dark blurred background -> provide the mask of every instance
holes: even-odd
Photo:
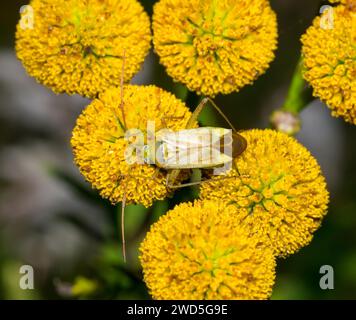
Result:
[[[74,165],[69,142],[76,118],[89,101],[78,96],[56,95],[29,77],[14,53],[14,34],[20,8],[26,1],[7,0],[1,2],[0,19],[0,299],[30,299],[84,297],[95,298],[142,299],[149,298],[142,280],[137,257],[137,248],[149,225],[175,203],[161,200],[148,210],[138,206],[129,206],[126,215],[126,232],[129,244],[129,262],[124,264],[121,257],[117,216],[119,210],[100,198],[83,179]],[[331,196],[330,210],[311,244],[286,260],[278,260],[277,279],[272,299],[356,299],[356,215],[355,152],[356,128],[330,116],[329,110],[315,99],[302,113],[302,129],[297,137],[317,158],[326,176]],[[321,4],[320,0],[271,0],[272,6],[278,14],[279,28],[279,48],[270,69],[252,85],[235,94],[217,97],[216,102],[239,129],[262,128],[269,126],[269,114],[283,104],[300,51],[300,37],[319,10]],[[179,95],[183,94],[182,86],[173,83],[158,62],[157,56],[151,51],[142,69],[132,82],[143,84],[156,84]],[[19,265],[31,264],[35,271],[35,290],[21,290],[19,286]],[[319,270],[322,265],[331,265],[335,272],[335,290],[321,290],[319,284],[320,277]],[[208,111],[202,118],[204,122],[220,122]],[[154,1],[142,1],[150,15]],[[178,196],[179,200],[189,198],[189,192],[181,191]],[[192,105],[195,99],[188,99]]]

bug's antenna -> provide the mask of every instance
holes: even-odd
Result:
[[[206,107],[206,106],[209,101],[212,105],[218,112],[229,125],[235,133],[238,133],[236,129],[232,124],[225,114],[222,111],[215,103],[211,98],[206,97],[204,98],[203,98],[197,107],[194,111],[191,117],[188,121],[186,127],[187,129],[195,127],[194,126],[194,124],[204,107]]]
[[[244,175],[241,175],[241,174],[235,162],[236,161],[232,161],[232,166],[235,170],[240,178],[241,177]]]
[[[122,202],[121,213],[121,227],[122,245],[122,249],[124,262],[126,263],[126,251],[125,234],[125,215],[126,197],[126,187],[124,193],[124,194]]]
[[[218,112],[224,119],[229,125],[233,130],[236,133],[238,133],[236,129],[227,117],[222,111],[211,98],[204,98],[207,99]]]
[[[121,73],[120,90],[121,100],[120,107],[122,114],[124,124],[125,128],[127,128],[125,116],[124,107],[124,103],[123,99],[124,95],[124,91],[123,86],[124,88],[124,74],[125,66],[126,54],[126,50],[125,48],[123,52],[123,56],[122,60],[123,60]]]

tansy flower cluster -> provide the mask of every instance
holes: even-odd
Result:
[[[211,180],[202,182],[199,200],[177,205],[152,225],[140,247],[140,257],[145,281],[154,299],[267,299],[271,294],[275,276],[275,258],[292,254],[309,243],[327,211],[329,196],[324,178],[317,162],[308,150],[288,135],[270,130],[250,130],[241,133],[247,142],[247,149],[233,161],[233,167],[223,176],[211,176],[209,169],[205,173]],[[76,93],[94,99],[78,117],[71,141],[75,162],[83,175],[100,194],[114,204],[127,199],[127,203],[138,203],[148,207],[155,201],[164,199],[173,193],[166,185],[168,172],[153,164],[133,162],[129,164],[126,151],[135,138],[125,135],[130,129],[141,130],[147,143],[149,120],[154,122],[156,132],[166,128],[176,131],[186,129],[192,114],[184,103],[171,94],[155,86],[120,85],[122,80],[128,82],[138,70],[150,47],[150,20],[137,0],[31,0],[35,15],[34,28],[24,29],[18,24],[16,36],[16,52],[29,74],[56,92]],[[277,41],[277,27],[276,16],[267,0],[161,0],[154,5],[153,24],[155,50],[170,76],[198,93],[213,97],[219,93],[228,94],[250,84],[266,71],[274,57]],[[355,97],[355,21],[354,0],[344,0],[335,10],[335,29],[321,30],[319,17],[303,37],[304,76],[313,86],[315,95],[326,101],[336,115],[341,115],[348,121],[356,123]],[[80,280],[77,294],[95,291],[98,284]],[[174,183],[178,184],[188,177],[185,170]]]
[[[188,108],[179,100],[169,93],[154,86],[139,86],[129,85],[123,87],[123,111],[121,107],[121,88],[111,88],[104,92],[87,107],[79,117],[73,132],[71,143],[73,147],[75,161],[84,177],[91,183],[93,187],[99,190],[102,197],[107,198],[114,204],[122,200],[125,192],[128,203],[139,203],[148,207],[156,200],[160,200],[166,198],[169,192],[166,186],[166,172],[160,171],[156,173],[156,167],[152,165],[135,163],[130,165],[126,160],[125,155],[126,146],[130,143],[123,136],[128,129],[139,129],[147,138],[147,121],[154,121],[156,131],[166,128],[176,131],[184,129],[191,114]]]
[[[326,213],[329,196],[324,178],[317,162],[308,151],[293,138],[285,134],[266,129],[268,130],[252,130],[243,132],[242,135],[246,138],[248,145],[247,149],[239,158],[235,159],[234,168],[226,175],[233,178],[222,180],[217,176],[210,182],[203,183],[201,187],[201,199],[218,200],[224,201],[228,204],[232,204],[239,209],[237,216],[243,225],[247,225],[253,234],[262,236],[274,250],[275,254],[283,257],[293,253],[310,242],[314,232],[320,225],[322,219]]]
[[[314,95],[324,101],[332,111],[333,116],[341,116],[348,122],[356,124],[356,0],[344,0],[342,4],[332,10],[332,18],[330,27],[325,28],[321,20],[325,18],[331,12],[326,11],[322,16],[315,19],[312,25],[302,37],[303,46],[302,51],[305,69],[304,74],[304,78],[310,83],[313,88]]]
[[[78,94],[88,97],[94,97],[100,92],[111,86],[119,85],[121,77],[124,57],[125,57],[124,80],[128,82],[139,69],[150,47],[150,23],[149,18],[137,0],[69,0],[65,1],[51,0],[33,0],[29,3],[33,7],[34,17],[33,28],[22,29],[20,22],[17,27],[16,38],[16,53],[29,74],[34,77],[41,83],[58,93]]]
[[[275,275],[274,271],[275,263],[273,252],[255,237],[251,237],[234,216],[240,211],[234,206],[227,207],[215,201],[197,202],[193,204],[189,203],[180,204],[163,216],[151,228],[140,248],[140,258],[144,274],[144,279],[152,295],[156,299],[267,299],[271,294]]]
[[[205,1],[195,0],[191,1],[179,0],[160,0],[154,7],[153,21],[154,41],[155,50],[160,57],[160,61],[166,68],[168,74],[176,81],[182,82],[191,90],[203,95],[214,96],[219,93],[227,94],[238,90],[244,86],[251,83],[268,68],[269,64],[273,60],[277,42],[277,26],[276,17],[267,0],[209,0]]]

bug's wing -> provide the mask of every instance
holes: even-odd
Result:
[[[218,166],[228,162],[232,161],[232,158],[225,154],[211,148],[211,146],[206,146],[208,147],[181,150],[170,158],[169,157],[167,162],[169,166],[179,168],[209,168]]]
[[[168,145],[175,146],[180,149],[183,149],[205,147],[218,143],[221,137],[229,132],[229,129],[217,128],[204,127],[202,128],[191,129],[181,130],[176,132],[170,131],[166,131],[159,134],[158,139]]]
[[[164,165],[167,169],[178,168],[206,168],[218,166],[231,161],[232,160],[231,156],[221,153],[220,146],[220,138],[229,130],[217,128],[198,128],[200,129],[184,130],[180,131],[178,138],[174,137],[166,136],[164,140],[165,144],[165,151],[166,157]]]
[[[162,130],[158,132],[157,139],[160,143],[161,146],[159,152],[163,161],[159,161],[160,165],[168,169],[181,168],[207,168],[221,165],[231,161],[231,156],[221,153],[221,138],[231,133],[231,130],[220,128],[202,127],[204,128],[188,129],[175,132],[170,130]]]

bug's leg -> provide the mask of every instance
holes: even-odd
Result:
[[[223,112],[216,104],[211,98],[206,98],[217,111],[224,119],[231,128],[235,133],[238,133],[236,129],[228,118]]]
[[[235,162],[236,161],[232,161],[232,168],[237,172],[239,176],[241,176],[240,172]]]
[[[123,197],[122,201],[121,214],[121,226],[122,244],[122,249],[124,262],[126,263],[126,251],[125,234],[125,215],[126,197],[126,188],[125,188]]]
[[[127,196],[127,182],[126,180],[124,188],[124,192],[121,207],[121,228],[122,248],[123,257],[125,264],[126,262],[126,249],[125,230],[125,211]],[[151,179],[155,179],[159,172],[160,168],[156,168],[155,172],[151,178]],[[139,176],[125,175],[121,175],[121,178],[128,177],[132,178],[137,177],[141,177]],[[179,174],[180,170],[173,170],[173,172],[175,171],[179,171],[172,176],[176,178],[172,181],[174,181]],[[167,177],[168,179],[168,175],[167,173]],[[167,179],[167,183],[168,185],[168,181]]]
[[[201,112],[206,105],[209,100],[207,99],[209,98],[204,98],[199,104],[193,112],[186,125],[186,129],[189,129],[194,128],[195,123],[197,120]]]
[[[126,251],[125,232],[125,211],[127,195],[126,192],[127,186],[127,182],[125,182],[124,191],[121,207],[121,229],[122,247],[122,252],[124,261],[126,264]],[[120,178],[131,177],[130,175],[121,175]],[[117,188],[119,186],[118,184]]]
[[[168,184],[167,186],[172,189],[176,189],[186,187],[198,185],[209,182],[214,182],[222,180],[233,179],[237,179],[237,177],[235,176],[224,176],[224,177],[213,179],[212,178],[195,182],[188,183],[175,185],[171,184]]]
[[[167,188],[170,188],[171,185],[174,185],[174,183],[178,177],[180,173],[181,170],[179,169],[173,169],[167,173],[166,180],[166,184]]]
[[[151,178],[153,180],[155,180],[159,173],[160,169],[158,166],[155,170],[155,171]]]
[[[188,121],[186,127],[188,129],[193,128],[195,122],[198,118],[204,107],[206,107],[207,103],[210,102],[211,104],[218,112],[228,124],[236,134],[237,132],[237,131],[225,114],[222,111],[211,98],[205,97],[199,104],[195,110],[194,111],[191,117]]]
[[[176,189],[192,186],[198,185],[202,183],[203,183],[203,181],[188,183],[183,184],[179,184],[175,185],[170,183],[167,181],[167,187],[171,189]]]
[[[126,252],[125,233],[125,216],[126,198],[127,198],[126,195],[127,182],[125,182],[124,191],[121,207],[121,230],[122,246],[122,250],[124,262],[126,263]],[[120,178],[128,177],[128,175],[121,175]]]
[[[124,76],[125,66],[126,54],[126,50],[125,48],[123,52],[123,56],[122,61],[123,59],[122,66],[120,84],[120,94],[121,98],[120,107],[125,128],[127,128],[125,115],[124,108],[124,99],[123,101],[124,93]]]
[[[239,178],[244,177],[249,178],[250,176],[251,175],[245,174],[241,174],[240,171],[237,166],[234,160],[232,163],[232,167],[237,173]]]
[[[123,132],[127,130],[126,119],[124,109],[124,73],[125,67],[126,53],[126,49],[124,49],[122,59],[123,60],[121,73],[120,86],[120,100],[121,98],[120,105],[117,107],[121,110],[121,114],[123,123],[121,121],[114,108],[110,108],[112,112],[113,113],[118,125],[122,128]]]
[[[161,121],[165,129],[166,128],[167,130],[168,126],[168,125],[166,121],[164,120],[168,119],[172,119],[170,120],[175,119],[180,120],[184,118],[184,116],[162,116],[161,119]],[[161,104],[161,102],[160,100],[156,108],[159,109]]]
[[[232,167],[237,173],[239,177],[249,177],[249,175],[242,175],[239,170],[234,160],[232,163]]]

